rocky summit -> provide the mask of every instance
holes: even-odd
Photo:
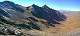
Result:
[[[65,21],[67,18],[64,14],[57,10],[55,10],[48,7],[47,5],[44,5],[45,6],[40,7],[34,4],[33,5],[26,7],[16,4],[10,1],[4,1],[4,2],[0,2],[0,33],[2,35],[4,34],[4,35],[17,35],[20,36],[20,35],[28,35],[28,36],[34,36],[34,35],[32,35],[32,33],[35,33],[35,32],[33,32],[31,33],[32,30],[37,30],[37,31],[44,31],[44,30],[47,30],[48,28],[50,28],[50,27],[56,27],[55,25],[57,24],[61,24],[60,22],[62,21]],[[25,33],[24,31],[26,31]],[[30,32],[31,34],[29,34]],[[29,32],[27,33],[27,32]]]

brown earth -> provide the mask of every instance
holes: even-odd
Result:
[[[80,36],[80,13],[78,12],[68,12],[64,14],[67,16],[67,20],[62,22],[59,22],[62,24],[57,24],[56,27],[50,27],[50,28],[43,31],[34,30],[28,31],[23,30],[24,33],[27,33],[24,35],[31,36],[31,35],[38,36]]]

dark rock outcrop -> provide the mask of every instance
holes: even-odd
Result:
[[[46,5],[45,5],[41,7],[38,6],[34,4],[32,6],[27,8],[29,10],[30,9],[33,15],[39,18],[41,18],[46,20],[50,23],[49,24],[51,23],[54,24],[59,24],[59,21],[63,21],[66,20],[66,16],[60,12],[56,10],[50,8]]]

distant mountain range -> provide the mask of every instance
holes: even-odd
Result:
[[[25,26],[26,28],[31,29],[32,27],[33,29],[38,29],[39,31],[41,25],[42,28],[45,27],[45,24],[44,23],[47,23],[48,26],[54,26],[53,24],[61,24],[59,23],[60,21],[65,21],[67,17],[62,13],[57,10],[55,10],[50,8],[47,5],[44,5],[44,6],[40,7],[36,5],[35,4],[31,5],[32,6],[25,7],[14,3],[10,1],[4,1],[4,2],[0,2],[0,20],[1,20],[1,22],[7,23],[6,24],[15,24],[15,28],[16,26],[18,27],[18,26],[21,26],[16,24],[21,24],[24,23],[24,24],[27,23],[29,25]],[[39,23],[41,22],[42,24]],[[24,28],[23,26],[22,27]],[[44,21],[44,20],[46,20]],[[40,22],[39,22],[40,21]],[[42,21],[42,22],[41,21]],[[42,23],[43,22],[43,23]],[[36,23],[36,24],[35,24]]]

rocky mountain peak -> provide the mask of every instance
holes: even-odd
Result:
[[[43,6],[41,7],[43,8],[50,8],[46,5],[45,5]]]
[[[38,8],[40,7],[34,4],[31,6],[34,8]]]
[[[3,3],[12,3],[14,2],[8,1],[3,1]]]

